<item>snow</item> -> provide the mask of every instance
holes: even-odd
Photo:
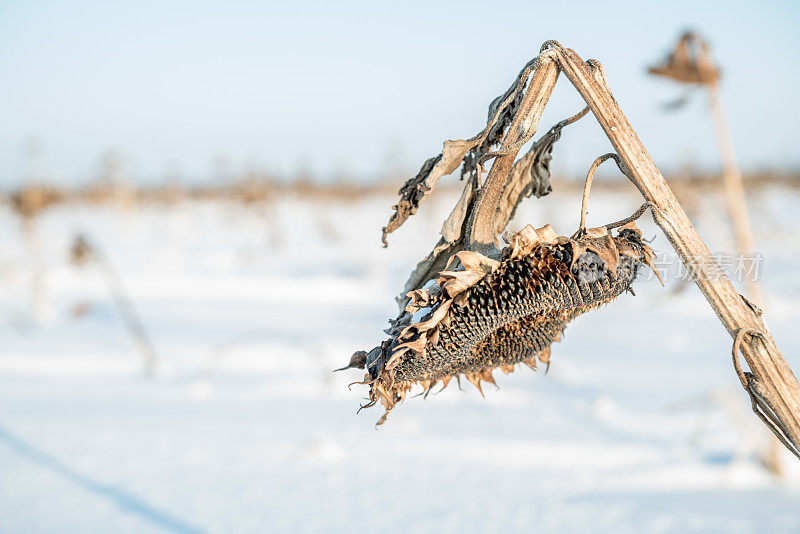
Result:
[[[209,201],[137,208],[72,206],[48,210],[37,224],[38,246],[26,248],[19,221],[6,209],[0,215],[0,532],[559,532],[800,532],[800,462],[784,453],[785,477],[772,477],[758,462],[767,438],[735,376],[730,359],[731,341],[696,288],[669,279],[664,289],[653,278],[636,282],[636,293],[577,320],[554,350],[549,374],[522,369],[497,377],[500,390],[485,386],[485,400],[468,382],[427,398],[410,398],[394,409],[385,425],[375,430],[381,408],[354,413],[365,395],[359,372],[330,373],[347,362],[353,350],[373,348],[396,309],[393,298],[413,265],[429,250],[456,192],[439,192],[381,249],[379,235],[394,199],[387,196],[335,201],[286,199],[250,208]],[[800,287],[793,262],[800,249],[798,192],[774,187],[755,195],[752,207],[760,246],[768,323],[791,366],[800,369],[800,334],[795,324]],[[155,377],[144,376],[136,349],[111,301],[101,271],[89,265],[79,269],[66,262],[69,244],[77,232],[84,232],[118,270],[161,359]],[[570,235],[577,225],[579,196],[556,189],[551,198],[526,201],[513,225],[552,223],[559,233]],[[732,250],[721,197],[701,198],[697,226],[714,251]],[[590,223],[599,224],[631,214],[641,202],[635,195],[598,191],[592,196]],[[38,261],[44,282],[44,306],[32,315],[29,288]],[[652,245],[661,253],[671,252],[660,234]],[[642,222],[646,237],[658,235],[650,220]],[[85,315],[72,314],[76,303],[89,306]]]

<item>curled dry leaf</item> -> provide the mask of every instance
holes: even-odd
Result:
[[[515,113],[524,87],[538,59],[534,59],[525,66],[510,87],[504,93],[493,100],[489,107],[486,127],[472,138],[461,140],[448,140],[444,142],[442,151],[439,155],[426,160],[417,175],[409,179],[399,190],[400,201],[393,207],[395,211],[382,231],[382,242],[386,247],[388,234],[399,228],[411,215],[415,214],[421,203],[433,190],[442,176],[449,175],[463,163],[462,177],[468,177],[473,181],[478,181],[480,173],[480,161],[492,146],[500,142]],[[464,210],[466,206],[462,205],[460,209]],[[447,237],[453,237],[450,232]]]
[[[356,351],[351,357],[349,364],[345,366],[336,370],[336,371],[340,371],[352,368],[364,369],[367,359],[367,351]]]
[[[514,257],[521,256],[529,253],[536,247],[542,244],[547,245],[555,243],[558,238],[552,226],[548,224],[537,230],[530,225],[528,225],[518,232],[509,236],[507,240],[509,247],[509,254]]]
[[[473,251],[460,251],[452,256],[448,262],[447,268],[456,263],[460,263],[463,269],[459,270],[444,271],[440,272],[440,276],[437,281],[438,285],[447,296],[451,298],[455,297],[476,283],[486,275],[496,269],[499,265],[498,261]]]

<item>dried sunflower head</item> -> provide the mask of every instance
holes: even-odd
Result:
[[[89,262],[94,251],[85,236],[79,234],[74,239],[70,249],[70,262],[76,266],[82,266]]]
[[[613,237],[605,228],[591,229],[579,238],[558,237],[549,225],[539,229],[528,226],[510,237],[498,260],[468,250],[456,253],[431,287],[411,292],[407,312],[391,331],[391,337],[370,351],[359,351],[354,354],[348,367],[367,369],[363,383],[370,386],[370,407],[380,401],[388,413],[415,384],[421,384],[428,393],[440,380],[446,386],[451,379],[463,375],[480,389],[482,379],[494,383],[491,372],[498,367],[508,374],[519,362],[535,369],[537,360],[549,365],[550,344],[559,340],[567,323],[582,313],[606,303],[629,289],[643,263],[652,267],[653,251],[642,241],[641,232],[632,223],[623,227]],[[385,421],[386,413],[378,423]]]

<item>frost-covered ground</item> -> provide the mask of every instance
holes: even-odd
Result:
[[[365,388],[346,389],[360,372],[332,373],[356,349],[374,347],[395,307],[393,300],[411,266],[429,249],[453,195],[442,194],[380,248],[378,235],[393,197],[346,202],[285,201],[261,208],[206,203],[131,210],[79,207],[53,209],[37,224],[38,245],[26,250],[18,220],[3,209],[0,219],[0,532],[693,532],[800,532],[800,462],[785,455],[786,477],[777,481],[758,462],[766,437],[739,386],[730,361],[730,339],[695,288],[642,280],[631,295],[574,322],[555,349],[549,375],[523,370],[497,378],[501,389],[487,388],[485,401],[470,384],[461,393],[454,385],[436,397],[407,399],[377,431],[378,407],[355,414]],[[796,259],[800,249],[798,193],[774,188],[753,198],[769,324],[790,365],[800,370],[800,335]],[[142,376],[138,355],[96,269],[66,263],[70,241],[77,232],[84,232],[116,266],[157,348],[161,360],[155,378]],[[578,195],[555,194],[549,199],[527,202],[514,225],[552,223],[561,234],[572,234],[578,221]],[[697,225],[716,251],[733,250],[717,198],[707,197]],[[599,224],[626,216],[640,204],[637,197],[595,193],[589,222]],[[43,282],[38,314],[31,314],[31,273],[40,271]],[[653,246],[669,252],[660,235]],[[647,222],[645,235],[657,234]]]

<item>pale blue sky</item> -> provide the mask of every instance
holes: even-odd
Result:
[[[797,97],[800,93],[798,7],[796,2],[492,2],[204,2],[200,1],[124,2],[72,1],[48,2],[0,1],[0,187],[17,185],[26,167],[24,145],[33,136],[41,140],[48,177],[63,182],[89,179],[97,172],[99,155],[112,148],[122,153],[136,179],[155,180],[169,171],[190,179],[207,179],[213,158],[225,157],[233,168],[254,165],[288,174],[303,166],[322,175],[348,171],[365,178],[376,176],[391,163],[413,172],[425,158],[438,152],[443,139],[471,136],[482,127],[488,102],[505,88],[545,39],[556,38],[586,58],[594,57],[604,62],[615,95],[657,163],[668,170],[692,161],[709,167],[717,162],[713,132],[702,95],[696,95],[690,106],[674,116],[661,113],[659,105],[680,95],[684,89],[645,75],[646,65],[662,58],[683,28],[694,27],[707,36],[724,71],[723,95],[742,167],[799,166]],[[557,149],[556,171],[583,172],[595,155],[607,150],[607,142],[588,118],[565,137]],[[542,123],[544,128],[581,107],[574,90],[561,80]]]

